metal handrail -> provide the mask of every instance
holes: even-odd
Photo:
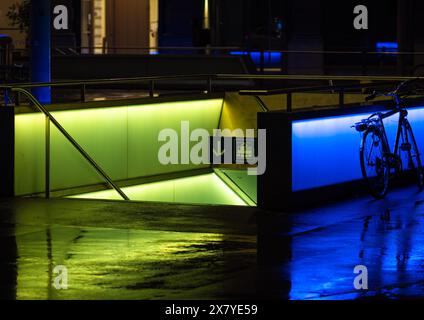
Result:
[[[13,88],[28,88],[51,87],[79,87],[81,91],[81,100],[85,103],[86,91],[88,85],[96,86],[101,85],[123,84],[142,83],[146,82],[149,83],[149,95],[152,99],[154,97],[155,85],[156,81],[188,79],[197,80],[202,80],[206,82],[206,92],[208,93],[212,92],[212,80],[216,78],[216,75],[206,74],[198,74],[194,75],[182,75],[160,76],[134,77],[130,78],[95,79],[91,80],[72,80],[49,82],[27,83],[17,83],[5,85],[0,84],[0,89],[9,90]],[[19,103],[19,96],[17,100]]]
[[[209,74],[198,74],[196,75],[183,75],[161,76],[134,77],[128,78],[97,79],[89,80],[72,80],[49,82],[25,83],[18,83],[10,85],[0,85],[0,88],[9,89],[16,87],[25,88],[50,87],[80,86],[83,85],[93,85],[116,84],[120,84],[139,83],[151,81],[171,80],[180,79],[197,79],[206,80],[209,78],[216,78],[216,76]]]
[[[40,111],[46,116],[46,174],[45,178],[46,188],[46,197],[49,198],[50,196],[50,122],[52,122],[56,127],[65,137],[77,150],[94,168],[107,182],[124,200],[130,200],[126,195],[112,180],[106,173],[88,154],[72,137],[60,124],[51,114],[31,93],[26,90],[22,88],[17,87],[13,87],[10,91],[24,94],[37,108]]]
[[[268,112],[269,110],[265,103],[260,97],[259,95],[254,95],[254,97],[256,100],[259,106],[262,110],[264,112]]]
[[[419,79],[423,81],[424,77],[410,76],[342,76],[320,75],[268,75],[234,74],[215,74],[217,79],[221,79],[260,80],[317,80],[328,81],[332,80],[337,81],[402,81],[406,80]]]
[[[16,87],[25,88],[48,87],[74,86],[91,85],[116,84],[124,84],[142,82],[167,80],[192,79],[197,79],[206,80],[210,79],[217,80],[221,79],[226,80],[226,79],[251,80],[315,80],[328,81],[332,80],[337,81],[400,81],[416,79],[424,80],[424,77],[398,76],[337,76],[315,75],[268,75],[246,74],[198,74],[196,75],[184,75],[162,76],[152,76],[142,77],[122,78],[83,80],[75,80],[48,82],[30,83],[19,83],[8,85],[0,85],[0,88],[5,89],[11,89]]]
[[[286,94],[286,107],[288,112],[291,112],[293,108],[293,102],[292,95],[295,93],[322,92],[328,91],[332,93],[337,93],[339,96],[339,103],[340,107],[343,107],[345,103],[345,94],[347,90],[358,89],[374,88],[377,86],[387,85],[396,83],[398,82],[383,82],[377,85],[375,84],[362,84],[339,86],[318,86],[306,87],[286,88],[282,89],[262,90],[240,90],[239,93],[240,95],[249,96],[253,96],[256,100],[264,112],[268,112],[269,111],[262,99],[261,100],[260,96],[270,96],[275,95]],[[415,77],[411,79],[420,79]]]
[[[199,50],[220,50],[224,51],[235,50],[245,52],[270,52],[290,54],[322,54],[359,55],[369,54],[374,55],[424,55],[424,51],[418,51],[414,52],[410,51],[374,51],[360,50],[352,51],[330,50],[286,50],[262,48],[245,47],[235,46],[188,46],[184,47],[180,46],[170,46],[156,47],[152,46],[136,47],[114,47],[94,46],[90,47],[80,46],[55,46],[54,49],[66,49],[95,50],[113,51],[118,50],[144,50],[148,51],[153,50],[157,51],[164,50],[186,51]]]
[[[360,84],[358,85],[334,86],[315,86],[307,87],[285,88],[281,89],[261,90],[240,90],[239,93],[241,95],[255,95],[268,96],[281,94],[298,93],[302,93],[323,91],[327,91],[338,92],[342,90],[344,91],[348,90],[357,89],[373,88],[379,86],[375,84]],[[396,83],[398,82],[385,82],[379,85],[387,85]]]

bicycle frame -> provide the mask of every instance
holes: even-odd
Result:
[[[378,125],[378,130],[380,130],[384,139],[383,143],[384,153],[388,156],[394,156],[396,160],[398,157],[400,143],[400,139],[402,134],[402,130],[405,125],[405,121],[407,120],[408,111],[399,107],[395,107],[397,108],[384,114],[379,113],[375,115],[377,115],[379,124]],[[393,153],[390,148],[383,120],[396,114],[399,113],[399,118],[397,126],[395,142]]]

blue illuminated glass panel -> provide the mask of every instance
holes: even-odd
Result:
[[[351,125],[369,116],[371,114],[352,114],[354,115],[332,117],[308,120],[294,121],[292,127],[292,191],[298,191],[327,186],[362,179],[360,168],[359,151],[361,136]],[[408,118],[413,128],[416,140],[420,150],[424,150],[424,107],[409,109]],[[398,114],[384,121],[390,145],[393,146],[395,137]]]

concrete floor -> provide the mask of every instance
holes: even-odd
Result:
[[[391,192],[386,200],[375,201],[367,197],[290,215],[265,212],[249,207],[175,205],[71,199],[22,199],[0,200],[0,299],[216,299],[249,298],[307,299],[398,298],[424,297],[424,194],[417,194],[415,187]],[[356,291],[353,285],[356,275],[353,270],[357,264],[368,267],[368,290]],[[68,290],[56,290],[53,284],[55,278],[54,267],[63,264],[68,270]]]

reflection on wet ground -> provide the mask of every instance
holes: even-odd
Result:
[[[392,192],[386,200],[374,201],[367,197],[294,214],[270,213],[247,207],[175,205],[84,200],[63,200],[25,199],[0,201],[0,298],[16,299],[220,299],[243,298],[320,299],[387,298],[420,297],[424,295],[424,194],[417,194],[415,187]],[[354,287],[354,268],[357,264],[368,268],[368,290],[357,291]],[[60,264],[68,269],[68,290],[57,290],[53,285],[56,275],[54,270]]]

